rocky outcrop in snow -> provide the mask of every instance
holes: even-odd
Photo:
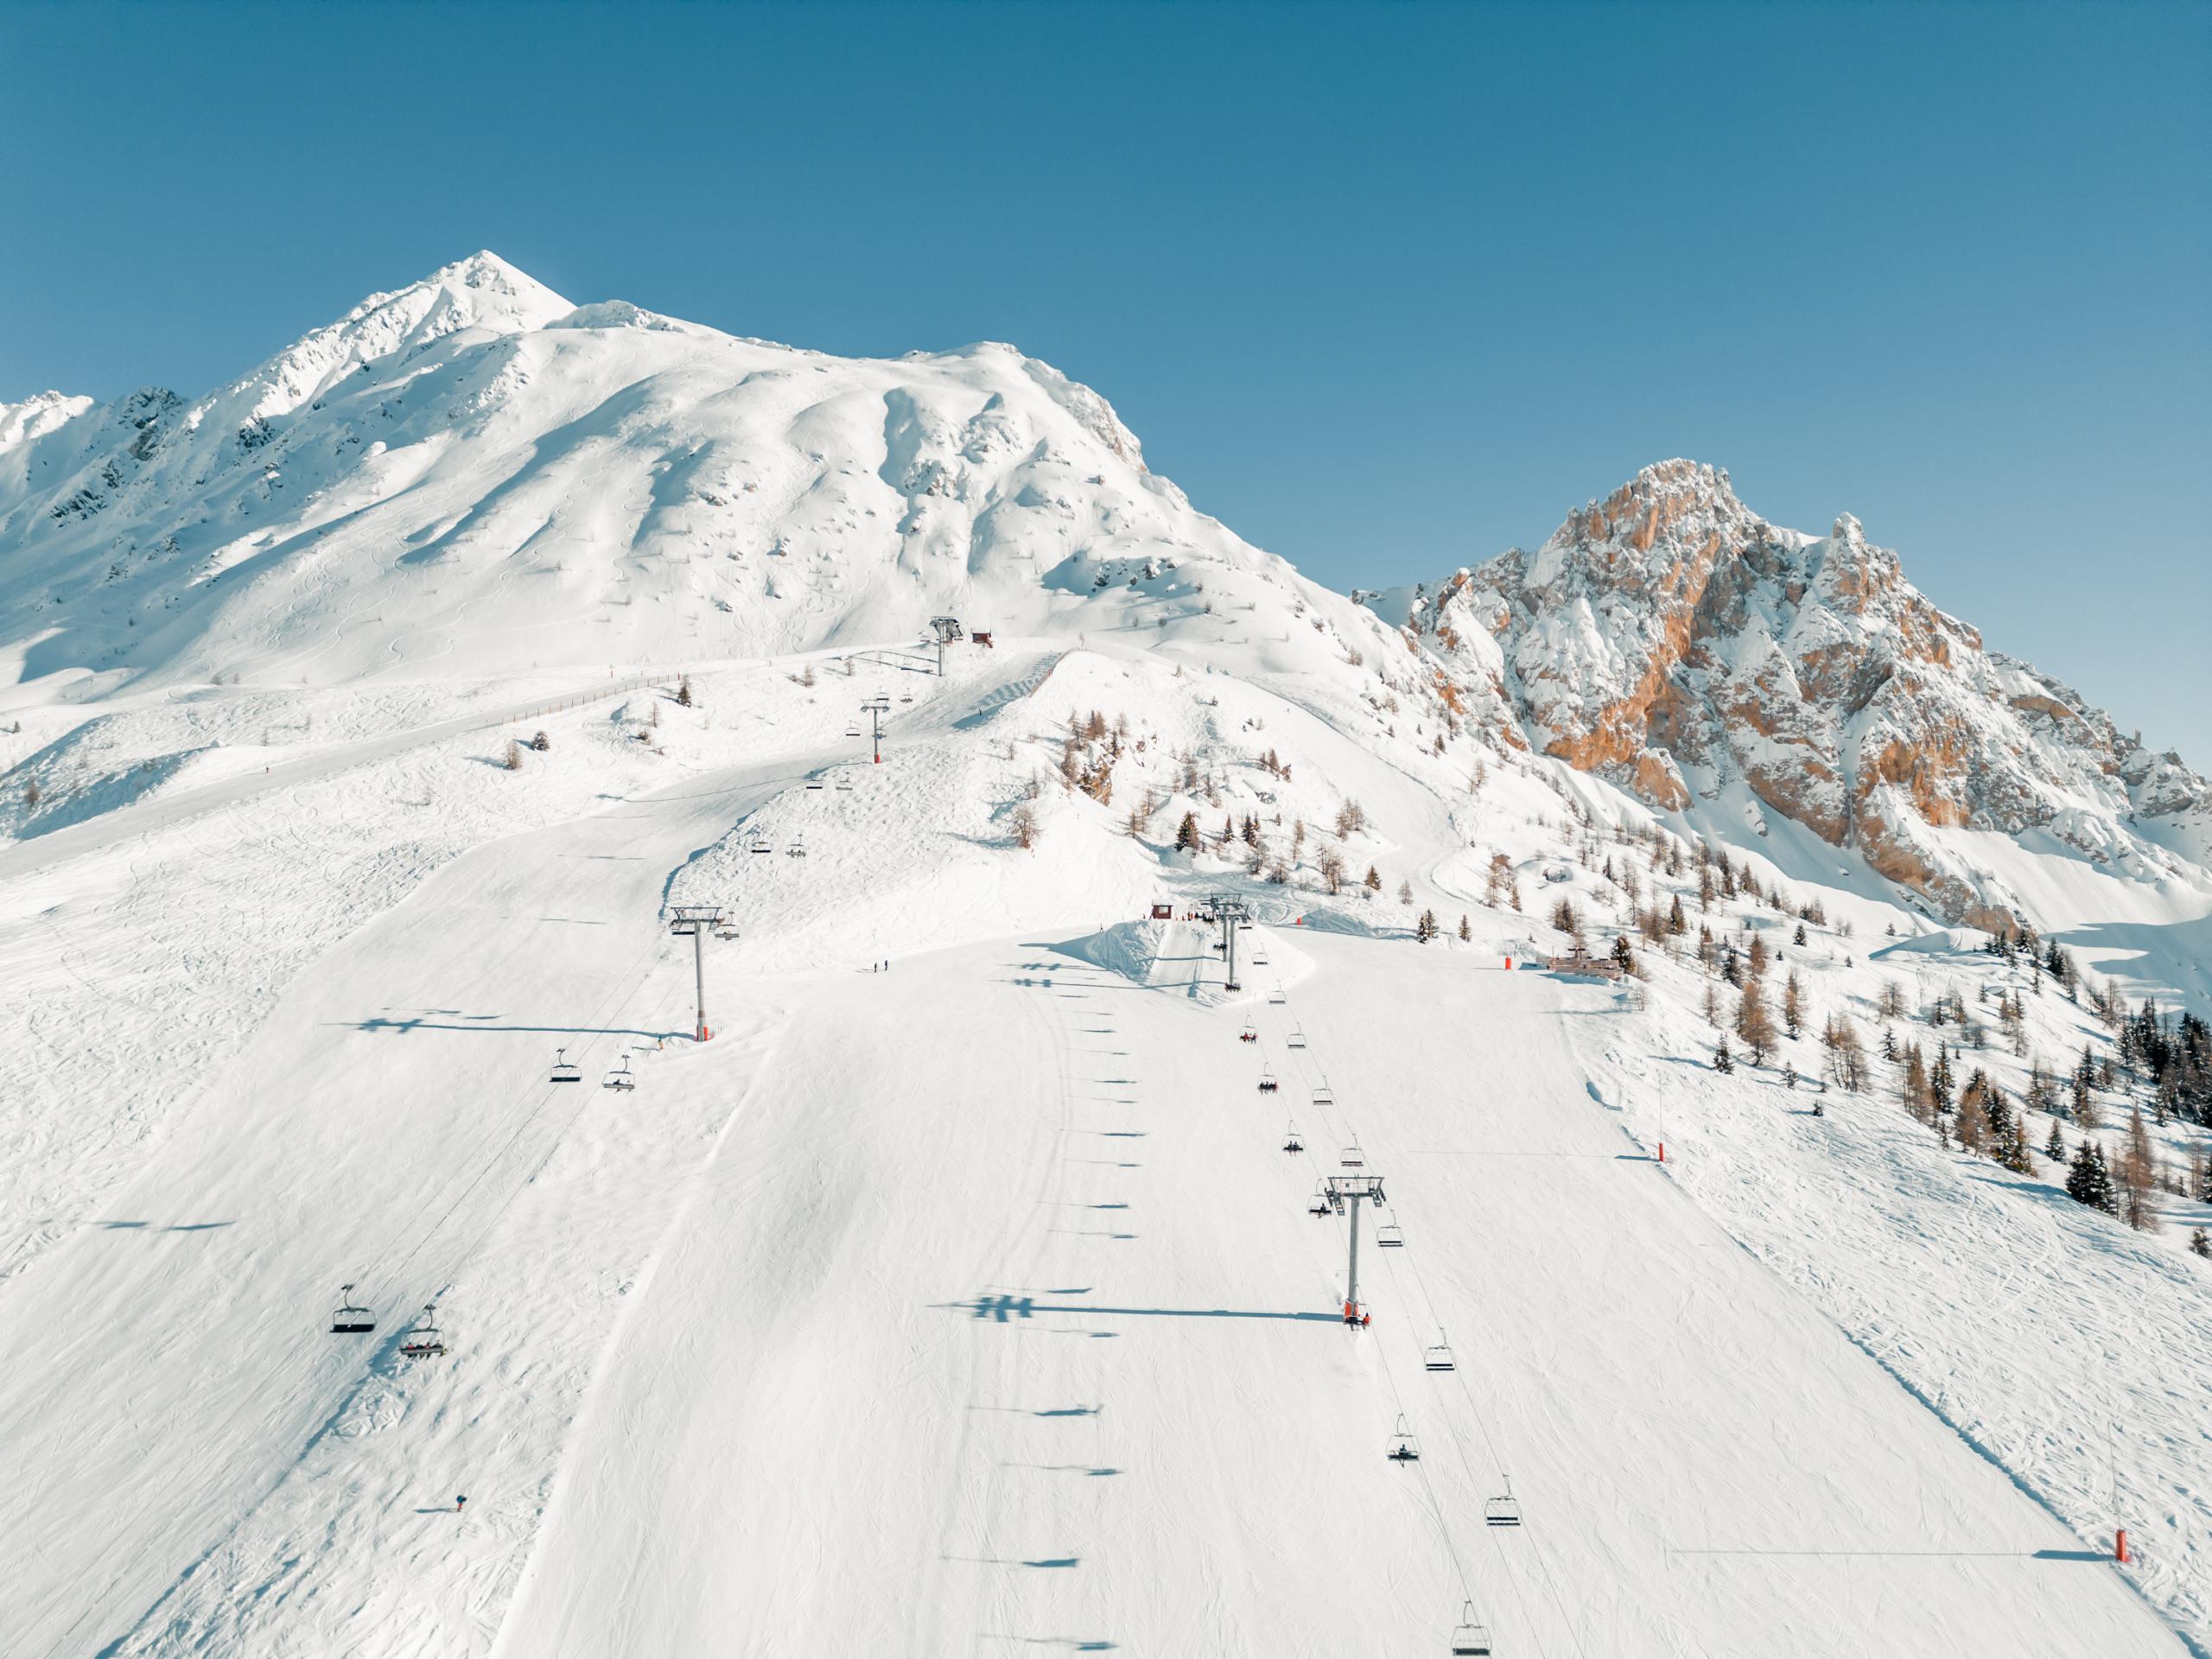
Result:
[[[2153,756],[2069,689],[2018,661],[1986,650],[1976,630],[1938,609],[1907,582],[1896,554],[1872,543],[1847,513],[1821,538],[1772,526],[1737,500],[1725,472],[1679,459],[1651,466],[1605,499],[1576,510],[1534,556],[1516,550],[1440,588],[1428,631],[1441,652],[1481,664],[1496,650],[1509,696],[1537,748],[1624,786],[1663,811],[1693,811],[1736,785],[1834,846],[1855,848],[1880,875],[1920,893],[1948,920],[2002,927],[2016,901],[1949,831],[2050,834],[2098,862],[2125,856],[2155,867],[2171,856],[2130,830],[2137,816],[2194,813],[2212,801],[2212,791],[2173,755]]]

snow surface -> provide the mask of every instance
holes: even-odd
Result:
[[[0,748],[0,1654],[112,1656],[1437,1651],[1468,1600],[1512,1654],[2160,1654],[2212,1651],[2212,1279],[2183,1243],[2205,1207],[2177,1200],[2146,1235],[1936,1141],[1897,1107],[1894,1067],[1809,1116],[1814,1039],[1717,1077],[1696,963],[1646,948],[1637,982],[1502,970],[1564,946],[1545,918],[1565,894],[1602,942],[1624,907],[1624,868],[1726,938],[1759,931],[1827,1011],[1876,1033],[1882,988],[1979,998],[2009,970],[1785,820],[1737,829],[1737,855],[1828,913],[1797,945],[1792,919],[1649,869],[1643,851],[1572,827],[1653,821],[1611,785],[1478,736],[1401,636],[1188,509],[1099,397],[1004,347],[859,365],[554,296],[481,257],[365,307],[218,397],[279,398],[287,480],[398,391],[500,387],[469,419],[533,422],[511,482],[418,413],[394,411],[384,454],[335,461],[276,536],[178,544],[234,571],[194,597],[139,570],[107,590],[168,611],[123,645],[67,569],[109,556],[80,519],[38,534],[55,591],[20,586]],[[2207,908],[2190,882],[2093,865],[2069,842],[1942,831],[2047,912],[2101,978],[2204,1008]],[[1360,1254],[1369,1329],[1344,1328],[1345,1221],[1305,1207],[1355,1139],[1408,1244]],[[2107,1039],[2082,1006],[2031,990],[2023,1051],[1967,1049],[2006,1089]],[[244,500],[161,447],[105,499],[149,534],[187,501],[221,517]],[[667,907],[720,902],[739,933],[704,943],[712,1042],[692,1042],[693,958]],[[40,463],[89,408],[0,410],[0,469]],[[1225,890],[1259,912],[1231,994],[1205,930],[1179,918]],[[945,606],[999,633],[936,662],[918,625]],[[451,1351],[409,1362],[397,1344],[430,1300]],[[381,1321],[366,1338],[326,1331],[347,1280]],[[865,697],[889,702],[884,761],[846,734]],[[1409,1469],[1381,1456],[1401,1414],[1425,1448]],[[1518,904],[1482,902],[1493,853],[1519,883]],[[1509,1476],[1528,1524],[1482,1524]],[[1109,801],[1059,781],[1110,758]],[[585,1068],[581,1087],[547,1081],[556,1046]],[[1458,1369],[1421,1369],[1440,1326]]]

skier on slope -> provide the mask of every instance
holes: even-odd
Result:
[[[458,1515],[462,1511],[467,1500],[465,1495],[458,1495],[455,1499],[454,1507],[454,1512]]]

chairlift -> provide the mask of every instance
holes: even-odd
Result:
[[[804,857],[807,855],[802,836],[795,836],[791,842],[785,849],[787,855],[793,857]]]
[[[1258,1092],[1276,1093],[1279,1085],[1271,1071],[1264,1066],[1257,1085]]]
[[[818,791],[824,788],[824,783],[818,778],[813,778],[807,780],[804,786],[808,791]]]
[[[1294,1049],[1303,1049],[1306,1047],[1306,1040],[1300,1027],[1294,1026],[1287,1040],[1288,1047]]]
[[[376,1318],[372,1310],[352,1302],[351,1294],[355,1287],[353,1281],[341,1286],[341,1304],[334,1311],[330,1330],[333,1334],[354,1334],[372,1332],[376,1329]]]
[[[765,835],[757,830],[751,833],[747,846],[747,852],[757,855],[766,855],[772,852],[773,849]]]
[[[902,693],[898,700],[902,703],[911,703],[913,700],[911,694]]]
[[[1316,1110],[1332,1110],[1335,1103],[1332,1091],[1325,1081],[1313,1091],[1313,1104]]]
[[[1364,1166],[1363,1154],[1355,1138],[1352,1143],[1343,1150],[1340,1158],[1342,1166],[1348,1169],[1359,1169]]]
[[[1452,1352],[1446,1340],[1443,1330],[1440,1327],[1439,1342],[1424,1351],[1424,1370],[1433,1372],[1453,1372],[1456,1369]]]
[[[1303,1142],[1293,1120],[1287,1125],[1282,1150],[1287,1154],[1298,1154],[1304,1150]]]
[[[567,1060],[564,1047],[556,1050],[556,1059],[550,1074],[550,1082],[556,1084],[571,1084],[580,1082],[582,1074],[580,1066]]]
[[[1325,1217],[1331,1213],[1332,1205],[1326,1190],[1325,1183],[1318,1182],[1313,1198],[1307,1207],[1307,1213],[1316,1217]]]
[[[1506,1491],[1501,1496],[1490,1498],[1485,1506],[1485,1522],[1490,1527],[1519,1527],[1522,1523],[1521,1508],[1511,1492],[1510,1477],[1505,1479]]]
[[[841,775],[836,779],[835,789],[841,792],[850,792],[855,786],[849,776]]]
[[[1386,1459],[1402,1464],[1420,1461],[1421,1454],[1418,1440],[1410,1433],[1405,1415],[1400,1414],[1386,1450]]]
[[[410,1358],[442,1357],[447,1351],[442,1334],[435,1322],[435,1303],[424,1305],[423,1317],[410,1332],[401,1348],[402,1356]]]
[[[856,723],[849,726],[845,734],[848,739],[856,739],[862,735],[861,731]]]
[[[1465,1604],[1462,1622],[1455,1628],[1451,1639],[1450,1654],[1456,1659],[1488,1659],[1493,1653],[1491,1637],[1485,1626],[1476,1621],[1471,1600]]]
[[[1377,1229],[1376,1242],[1379,1248],[1392,1249],[1403,1248],[1404,1242],[1402,1229],[1394,1220],[1380,1224]]]
[[[603,1080],[602,1088],[629,1092],[635,1088],[635,1079],[630,1070],[629,1057],[626,1054],[618,1068],[609,1071]]]
[[[1263,949],[1255,949],[1252,960],[1255,966],[1264,967],[1269,965],[1269,958]]]
[[[1270,988],[1268,995],[1268,1002],[1272,1005],[1284,1005],[1287,1001],[1286,995],[1281,987],[1278,985]]]
[[[1243,1026],[1240,1033],[1239,1040],[1247,1043],[1257,1042],[1257,1035],[1255,1028],[1249,1020]]]

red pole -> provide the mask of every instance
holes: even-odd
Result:
[[[2121,1564],[2128,1564],[2130,1560],[2127,1541],[2127,1533],[2126,1528],[2121,1528],[2117,1530],[2115,1553],[2115,1560]]]
[[[1666,1162],[1665,1144],[1662,1140],[1658,1144],[1658,1152],[1657,1161],[1662,1165]]]

